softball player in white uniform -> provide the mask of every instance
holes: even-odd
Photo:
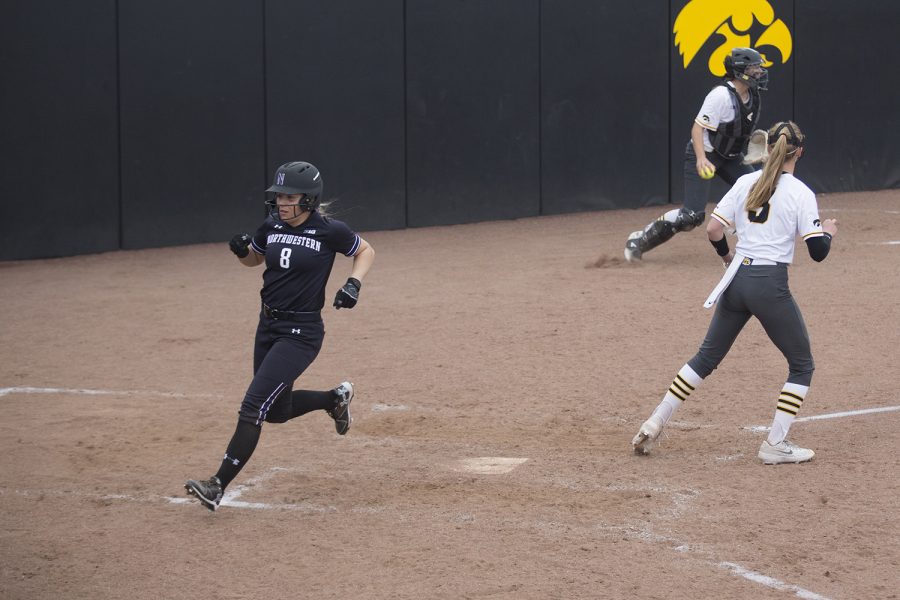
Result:
[[[763,57],[753,48],[734,48],[725,59],[726,81],[708,93],[692,125],[691,138],[686,145],[683,165],[684,185],[683,207],[671,209],[641,229],[631,233],[625,243],[624,256],[630,262],[641,260],[643,254],[671,239],[678,232],[689,231],[703,223],[711,184],[711,180],[702,178],[703,172],[713,172],[730,185],[734,185],[738,178],[754,171],[754,167],[744,163],[745,154],[760,116],[761,108],[760,91],[768,89],[768,72],[762,67]]]
[[[798,235],[805,240],[811,257],[818,262],[826,257],[837,228],[836,220],[820,222],[815,194],[792,173],[803,151],[803,135],[793,122],[781,122],[769,130],[769,159],[764,169],[741,177],[717,205],[707,228],[708,238],[729,269],[706,303],[707,307],[718,304],[708,331],[698,353],[681,368],[662,401],[632,440],[634,451],[644,455],[678,407],[720,363],[751,316],[759,320],[768,335],[788,361],[789,375],[779,396],[770,433],[759,448],[758,457],[766,464],[806,462],[814,457],[814,451],[787,442],[786,435],[808,392],[814,368],[809,339],[801,313],[789,290],[787,268],[793,257],[795,240]],[[726,228],[735,228],[738,238],[735,250],[730,250],[724,234]]]

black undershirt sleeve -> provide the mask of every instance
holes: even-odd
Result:
[[[812,259],[817,262],[823,261],[829,253],[831,245],[832,236],[826,232],[823,236],[818,236],[805,239],[807,245],[809,254]]]

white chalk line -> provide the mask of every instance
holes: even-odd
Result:
[[[402,411],[409,410],[409,407],[404,405],[391,405],[378,403],[372,404],[371,410],[374,412]]]
[[[804,422],[818,420],[838,418],[880,413],[889,412],[900,411],[900,406],[890,406],[888,407],[882,407],[849,411],[810,416],[795,419],[794,423]],[[755,432],[766,432],[770,430],[770,426],[748,426],[743,429]]]
[[[628,538],[649,543],[659,543],[670,544],[672,551],[696,557],[708,565],[727,570],[733,574],[744,578],[752,582],[780,591],[793,592],[796,596],[805,600],[832,600],[827,597],[793,584],[788,583],[752,570],[733,562],[717,560],[709,551],[696,548],[687,543],[670,536],[655,533],[644,527],[605,525],[599,525],[595,528],[606,531],[624,533]]]
[[[821,213],[848,212],[858,212],[869,213],[873,212],[877,213],[894,214],[900,214],[900,211],[894,210],[865,209],[857,209],[835,208],[821,208],[820,206],[819,211]]]
[[[248,502],[237,499],[247,490],[272,477],[277,473],[291,470],[283,467],[273,467],[266,472],[227,492],[219,505],[239,509],[274,510],[291,510],[318,513],[337,512],[338,508],[331,506],[319,506],[311,504]],[[826,597],[798,586],[787,583],[728,561],[706,561],[710,564],[755,583],[780,591],[788,591],[805,600],[831,600]],[[55,388],[12,387],[0,389],[0,396],[16,393],[45,394],[53,393],[91,395],[150,395],[181,398],[190,397],[211,397],[209,394],[188,394],[147,390],[106,390]],[[146,502],[160,501],[159,495],[149,495],[143,498],[121,494],[91,494],[69,491],[39,491],[13,490],[18,495],[29,497],[51,495],[75,495],[102,501],[115,500]],[[648,488],[648,490],[671,494],[674,504],[673,517],[685,511],[688,505],[699,493],[691,489],[684,493],[662,488]],[[799,418],[796,422],[845,417],[900,410],[900,406],[894,406],[835,413]],[[640,529],[635,537],[643,541],[676,543],[672,550],[682,553],[695,551],[689,545]],[[183,505],[196,503],[195,499],[187,497],[161,497],[171,504]],[[406,406],[375,405],[373,411],[406,410]],[[634,529],[607,525],[606,529],[621,529],[634,536]],[[768,431],[768,427],[755,426],[744,428],[753,431]],[[524,462],[528,459],[505,459],[511,462]],[[612,491],[623,489],[616,486],[607,486]],[[694,424],[685,424],[687,428],[698,427]],[[496,463],[501,457],[488,458]],[[726,461],[734,457],[721,457]],[[6,493],[0,488],[0,494]]]
[[[788,583],[752,570],[733,562],[717,560],[711,556],[710,552],[696,549],[689,544],[671,537],[654,533],[646,528],[641,528],[617,526],[600,526],[601,529],[624,532],[629,538],[651,543],[664,543],[671,544],[673,550],[677,552],[702,557],[703,562],[721,569],[725,569],[733,574],[744,578],[752,582],[780,591],[793,592],[796,596],[805,600],[832,600],[827,597],[793,584]]]
[[[156,494],[151,494],[141,497],[124,494],[105,494],[80,492],[69,490],[64,491],[54,490],[22,490],[18,489],[8,490],[0,489],[0,495],[9,494],[14,494],[22,497],[40,499],[47,496],[62,497],[77,497],[97,501],[120,501],[150,503],[167,502],[171,504],[186,504],[197,503],[197,499],[163,496]],[[281,504],[276,504],[235,500],[230,500],[221,504],[236,508],[273,510],[289,510],[315,513],[336,512],[335,507],[325,507],[314,505],[310,503],[294,504],[287,503]]]
[[[125,396],[156,396],[176,398],[211,397],[216,397],[212,394],[187,394],[176,392],[170,392],[150,390],[113,390],[91,389],[65,388],[21,387],[9,387],[7,388],[0,388],[0,397],[12,394],[60,394],[83,395],[102,395]]]
[[[734,574],[759,584],[781,591],[786,591],[793,592],[798,597],[807,600],[829,600],[828,598],[819,594],[792,584],[787,583],[779,580],[745,568],[735,563],[727,562],[719,562],[717,566],[727,569]]]
[[[154,396],[176,398],[202,398],[217,397],[216,395],[203,393],[191,394],[151,390],[113,390],[93,389],[36,387],[21,386],[0,388],[0,397],[12,394],[59,394],[105,396]],[[407,411],[410,407],[403,405],[392,405],[375,403],[371,408],[371,412]]]
[[[310,503],[272,503],[243,501],[237,499],[248,489],[257,487],[278,473],[295,470],[282,467],[273,467],[267,471],[226,492],[220,505],[235,508],[271,510],[290,510],[317,513],[336,512],[337,508],[330,506],[321,506]],[[0,488],[0,495],[7,493],[12,493],[19,496],[39,499],[45,496],[70,497],[74,496],[99,501],[108,501],[113,500],[133,502],[157,502],[161,500],[173,504],[198,504],[197,499],[189,497],[175,497],[150,494],[141,497],[127,494],[109,494],[89,493],[70,490],[36,490],[6,489]]]
[[[277,466],[269,469],[265,472],[227,491],[220,502],[220,506],[235,508],[270,510],[299,510],[316,513],[337,512],[337,508],[330,506],[320,506],[310,503],[279,503],[249,502],[238,500],[247,489],[254,488],[259,489],[261,484],[279,473],[297,470]],[[165,497],[170,504],[194,504],[198,502],[195,498],[187,497]]]
[[[715,460],[720,461],[730,461],[742,459],[744,457],[744,453],[736,453],[738,454],[731,455],[719,456],[715,457]]]
[[[653,533],[646,528],[599,524],[593,529],[625,533],[630,538],[651,543],[670,543],[674,552],[706,555],[704,562],[727,570],[752,582],[780,591],[788,591],[805,600],[831,600],[826,597],[806,589],[757,572],[732,562],[711,560],[708,552],[694,549],[691,545],[667,536]],[[326,513],[339,512],[334,506],[317,506],[310,503],[295,504],[287,503],[277,504],[257,502],[248,502],[237,500],[246,489],[257,486],[278,473],[293,470],[281,467],[273,467],[266,472],[235,488],[225,495],[220,505],[236,509],[281,510],[301,511],[311,513]],[[16,489],[11,491],[18,496],[42,498],[46,496],[76,496],[101,501],[157,502],[163,500],[176,505],[198,504],[196,499],[185,497],[168,497],[150,494],[140,497],[124,494],[96,494],[71,491],[49,490],[41,491]],[[699,493],[694,489],[682,490],[656,486],[624,486],[610,485],[605,488],[611,491],[648,491],[670,494],[675,505],[671,516],[676,518]],[[352,508],[352,513],[371,514],[381,511],[373,507]],[[10,492],[0,488],[0,495]]]

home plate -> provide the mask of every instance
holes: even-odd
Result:
[[[476,458],[462,459],[460,462],[461,470],[468,472],[480,474],[505,474],[510,472],[518,466],[528,460],[528,458],[494,457],[480,457]]]

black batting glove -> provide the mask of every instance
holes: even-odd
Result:
[[[333,305],[336,309],[345,308],[351,309],[356,305],[361,287],[361,281],[351,277],[347,281],[343,287],[337,293]]]
[[[249,255],[249,245],[251,241],[251,236],[246,233],[236,234],[230,241],[229,244],[230,249],[238,258],[243,258]]]

